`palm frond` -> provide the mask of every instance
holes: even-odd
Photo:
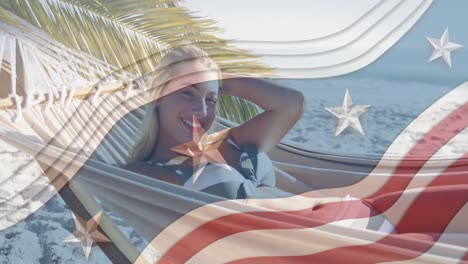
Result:
[[[271,69],[257,62],[258,58],[249,54],[245,51],[230,46],[228,42],[213,35],[220,30],[214,26],[214,21],[197,17],[184,7],[178,6],[177,1],[167,0],[156,1],[152,0],[129,1],[125,0],[95,0],[91,1],[79,0],[17,0],[15,1],[0,1],[0,8],[27,22],[66,47],[89,56],[120,69],[142,76],[153,70],[160,59],[170,48],[190,43],[194,43],[208,52],[224,71],[235,73],[248,73],[260,75],[266,75],[271,74]],[[242,101],[231,98],[222,98],[221,103],[223,110],[220,114],[238,122],[242,122],[256,114],[255,107]],[[19,26],[18,22],[2,15],[0,21],[15,26]]]

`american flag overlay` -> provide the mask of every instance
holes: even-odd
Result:
[[[354,6],[343,0],[284,3],[284,23],[294,20],[287,8],[296,5],[309,9],[315,23],[291,27],[291,32],[303,31],[302,37],[289,39],[280,27],[260,29],[263,13],[279,14],[275,4],[260,8],[255,20],[244,23],[260,37],[263,30],[273,32],[269,38],[224,39],[219,37],[216,18],[204,17],[181,1],[126,1],[0,0],[0,263],[7,263],[288,263],[468,263],[468,34],[466,30],[468,3],[463,0],[402,0],[356,1]],[[164,164],[157,159],[142,161],[137,169],[132,167],[132,150],[137,144],[153,102],[159,111],[150,82],[164,55],[188,43],[206,52],[219,68],[216,74],[248,76],[255,80],[300,91],[307,101],[304,112],[279,143],[266,153],[252,147],[237,145],[231,129],[265,112],[243,98],[225,95],[218,99],[213,131],[193,130],[190,140],[169,148],[178,155]],[[232,157],[222,155],[226,147],[241,151],[238,169],[233,166]],[[170,125],[172,112],[159,112],[153,118]],[[189,127],[203,126],[194,116],[181,121]],[[212,89],[211,82],[195,84],[197,90]],[[229,22],[238,10],[234,9],[224,18]],[[260,136],[269,133],[259,126],[255,133]],[[228,78],[215,84],[228,86]],[[242,177],[240,186],[231,177]],[[167,99],[176,89],[160,96]],[[239,15],[239,25],[248,19]],[[249,10],[256,10],[260,4],[254,3]],[[296,9],[297,17],[304,12]]]
[[[437,241],[443,241],[457,223],[466,226],[464,212],[468,198],[466,187],[467,178],[466,169],[467,153],[460,153],[456,159],[437,159],[438,154],[443,153],[444,149],[453,144],[466,142],[467,122],[468,105],[465,98],[444,114],[437,107],[444,105],[450,97],[466,97],[468,87],[465,85],[453,91],[426,111],[409,126],[422,127],[421,121],[428,117],[435,118],[438,123],[426,127],[426,132],[414,145],[409,146],[399,138],[391,146],[408,148],[408,153],[399,160],[392,161],[390,166],[381,161],[364,180],[348,187],[330,190],[330,194],[338,195],[343,194],[361,195],[364,200],[372,204],[378,211],[369,210],[360,200],[331,200],[327,198],[318,198],[315,191],[277,201],[276,199],[255,201],[245,203],[261,206],[262,210],[249,208],[244,211],[229,208],[230,204],[210,204],[193,211],[179,219],[162,232],[152,243],[164,252],[163,263],[180,262],[197,263],[206,259],[212,259],[217,263],[231,262],[236,263],[341,263],[345,262],[370,263],[407,260],[424,262],[424,254],[429,254],[437,248]],[[343,220],[372,218],[384,214],[395,225],[396,232],[390,234],[374,236],[366,241],[359,240],[346,242],[338,240],[328,245],[316,246],[315,240],[325,239],[327,232],[342,234],[334,224]],[[467,261],[467,255],[460,254],[458,259]],[[445,164],[435,169],[433,165],[438,163]]]

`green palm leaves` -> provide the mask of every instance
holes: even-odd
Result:
[[[11,27],[21,31],[23,35],[32,36],[28,41],[43,43],[35,46],[49,56],[66,65],[60,67],[67,67],[88,80],[103,78],[112,73],[121,79],[127,72],[131,77],[140,76],[153,71],[161,57],[169,48],[190,43],[195,44],[209,53],[225,72],[263,75],[272,73],[270,69],[257,62],[257,58],[242,50],[230,46],[227,41],[212,35],[218,31],[213,20],[197,18],[186,9],[177,5],[177,1],[168,0],[164,1],[146,0],[133,1],[123,0],[96,0],[92,1],[76,0],[1,0],[0,5],[0,31],[9,27],[9,34],[13,34]],[[241,122],[247,120],[257,113],[256,108],[248,102],[234,98],[226,97],[221,100],[220,114],[234,121]],[[62,51],[72,54],[65,59]],[[44,71],[53,71],[52,67],[44,67]]]

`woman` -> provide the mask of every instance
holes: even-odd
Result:
[[[273,165],[265,153],[276,145],[304,113],[305,99],[301,92],[272,84],[261,80],[250,78],[238,78],[222,73],[207,53],[193,46],[185,46],[173,50],[164,57],[150,82],[152,88],[151,95],[152,102],[148,106],[140,139],[135,146],[132,157],[133,161],[125,167],[130,170],[195,190],[199,190],[230,198],[242,198],[254,196],[257,186],[274,186]],[[209,136],[216,118],[217,101],[220,95],[230,95],[244,98],[260,106],[265,111],[245,123],[217,134]],[[208,138],[213,143],[198,147],[199,142],[206,142]]]
[[[186,46],[173,50],[163,58],[158,69],[150,82],[152,86],[151,99],[143,123],[140,138],[133,150],[133,161],[126,166],[127,169],[161,180],[180,185],[193,190],[198,190],[229,198],[258,197],[257,190],[262,186],[274,187],[273,166],[266,153],[276,145],[303,114],[305,107],[305,101],[303,93],[253,78],[237,78],[221,73],[218,67],[205,52],[193,46]],[[418,192],[403,190],[379,195],[362,200],[350,197],[341,198],[333,197],[318,199],[314,209],[301,213],[304,218],[316,221],[331,222],[336,221],[340,224],[350,225],[349,221],[339,222],[343,219],[368,217],[370,222],[357,221],[366,228],[387,232],[418,232],[442,233],[447,224],[446,214],[439,214],[440,210],[446,210],[449,204],[455,213],[468,201],[468,193],[465,185],[459,186],[443,186],[427,188],[419,197],[418,206],[405,212],[388,210],[399,199],[414,199]],[[224,94],[241,97],[251,101],[264,109],[262,113],[241,125],[208,136],[216,119],[216,109],[219,96]],[[275,188],[269,188],[281,196],[292,195]],[[458,232],[467,232],[463,228]]]

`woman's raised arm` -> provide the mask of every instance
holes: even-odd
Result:
[[[239,145],[251,144],[255,144],[260,151],[267,152],[277,145],[285,135],[301,117],[305,110],[306,101],[302,92],[277,85],[267,81],[255,78],[244,77],[240,77],[228,74],[223,74],[223,83],[221,89],[221,94],[236,96],[249,100],[262,108],[265,111],[241,125],[232,129],[231,132],[234,139]]]

